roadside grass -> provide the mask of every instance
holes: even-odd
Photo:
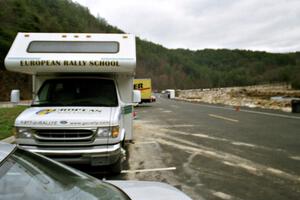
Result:
[[[8,137],[12,135],[13,135],[13,128],[14,122],[16,118],[21,112],[27,108],[27,106],[15,106],[17,107],[4,108],[0,108],[0,140]]]

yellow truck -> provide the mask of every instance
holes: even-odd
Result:
[[[152,88],[151,79],[147,78],[143,78],[145,79],[134,79],[134,90],[140,90],[141,92],[141,102],[144,103],[154,102],[156,97],[152,96]]]

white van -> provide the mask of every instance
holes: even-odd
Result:
[[[170,99],[174,99],[175,97],[175,90],[173,89],[167,89],[166,91],[168,95],[169,100]]]
[[[32,105],[18,116],[15,122],[16,134],[16,143],[30,151],[40,153],[60,161],[73,164],[89,164],[95,166],[110,166],[112,173],[120,173],[124,142],[133,140],[133,103],[140,102],[139,95],[134,92],[132,88],[136,65],[136,57],[135,36],[128,34],[95,34],[51,33],[18,33],[5,60],[5,65],[8,70],[32,75],[33,81],[33,100]]]

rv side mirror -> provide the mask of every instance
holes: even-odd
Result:
[[[141,101],[141,91],[137,90],[133,90],[133,103],[140,103]]]
[[[13,90],[12,89],[11,94],[10,102],[14,104],[18,104],[20,101],[20,90],[19,90],[15,89],[17,90]]]

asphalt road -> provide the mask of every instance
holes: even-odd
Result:
[[[239,112],[230,107],[191,103],[166,99],[167,98],[157,98],[157,103],[147,104],[137,107],[138,117],[135,121],[135,143],[128,145],[128,157],[124,165],[125,171],[119,176],[105,176],[109,179],[145,180],[166,182],[181,189],[195,200],[206,199],[214,199],[273,200],[300,199],[300,115],[266,110],[245,109],[241,108]],[[104,177],[100,174],[99,178]]]

